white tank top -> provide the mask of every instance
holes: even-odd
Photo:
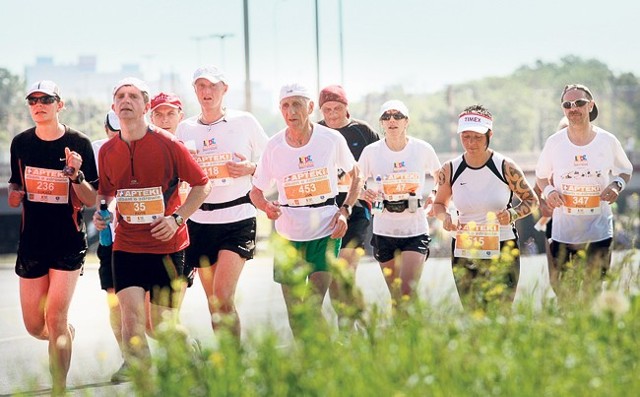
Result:
[[[471,222],[475,222],[479,224],[487,223],[487,214],[491,212],[496,213],[501,210],[510,208],[513,194],[504,175],[504,156],[494,151],[489,159],[483,166],[476,168],[469,166],[462,155],[451,161],[451,178],[452,200],[458,212],[459,224],[465,224]],[[500,226],[500,241],[515,239],[516,233],[513,225]]]

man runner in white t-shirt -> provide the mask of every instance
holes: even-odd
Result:
[[[612,134],[592,124],[598,114],[596,103],[590,89],[580,83],[565,86],[561,96],[561,104],[569,125],[548,138],[539,158],[536,168],[537,183],[547,203],[553,210],[553,224],[550,247],[553,268],[552,285],[557,288],[561,279],[570,266],[586,273],[587,281],[595,283],[605,276],[610,266],[613,236],[613,216],[610,205],[616,201],[630,179],[633,168],[618,139]],[[579,263],[578,251],[585,251],[586,263]]]
[[[274,280],[281,284],[288,310],[290,323],[294,336],[299,335],[304,320],[294,306],[304,298],[313,298],[311,305],[321,319],[321,302],[331,282],[331,259],[337,257],[343,237],[347,229],[347,220],[357,199],[361,183],[357,164],[347,145],[345,138],[336,131],[310,121],[309,117],[315,107],[309,91],[298,83],[282,87],[280,94],[280,110],[287,127],[276,134],[269,141],[254,175],[251,199],[257,208],[265,212],[270,219],[275,220],[276,233],[284,239],[286,244],[295,249],[293,258],[286,258],[288,250],[277,250],[274,260]],[[343,205],[339,208],[335,205],[335,198],[338,193],[338,168],[348,173],[352,181]],[[274,183],[278,188],[278,200],[271,202],[266,199],[264,194]],[[312,296],[306,297],[298,293],[296,287],[302,283],[312,286],[309,290]]]
[[[236,310],[234,299],[237,283],[246,260],[254,258],[257,210],[250,201],[251,177],[268,139],[263,129],[254,116],[246,112],[229,109],[223,106],[223,99],[228,89],[227,79],[221,70],[214,66],[203,66],[194,72],[192,83],[202,111],[179,124],[175,135],[195,153],[195,158],[208,175],[212,186],[211,192],[205,201],[187,222],[192,244],[186,250],[186,265],[198,268],[199,276],[207,297],[214,332],[224,324],[229,324],[229,328],[236,336],[240,337],[240,322]]]

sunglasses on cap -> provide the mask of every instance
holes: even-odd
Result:
[[[570,109],[574,107],[582,107],[586,105],[591,101],[587,99],[578,99],[574,101],[566,101],[562,102],[562,107],[566,109]]]
[[[58,99],[57,97],[53,96],[45,95],[47,96],[35,97],[29,97],[28,96],[27,101],[30,106],[34,106],[35,105],[39,102],[46,105],[51,104],[57,101]]]
[[[400,112],[394,113],[385,112],[385,113],[380,116],[380,120],[385,121],[387,121],[391,119],[392,118],[396,120],[400,120],[408,118]]]

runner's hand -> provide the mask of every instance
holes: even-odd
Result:
[[[256,166],[255,164],[247,160],[245,156],[240,153],[234,153],[234,157],[236,157],[241,161],[228,161],[226,164],[229,171],[229,175],[234,178],[241,177],[247,175],[252,175],[255,170]]]
[[[601,200],[608,202],[609,204],[613,204],[617,199],[619,196],[619,192],[615,184],[610,184],[610,185],[606,187],[600,196]]]
[[[98,231],[102,231],[103,230],[107,227],[107,223],[105,219],[100,215],[100,211],[95,211],[92,220],[94,225]]]
[[[280,204],[276,201],[272,202],[267,202],[266,207],[265,205],[264,211],[269,219],[271,220],[275,220],[279,218],[281,216],[282,212],[280,206]]]
[[[8,199],[8,203],[10,207],[17,207],[20,205],[24,198],[25,193],[24,190],[19,190],[11,189],[10,187],[9,192]]]
[[[166,216],[154,220],[151,224],[151,233],[152,237],[162,241],[167,241],[171,240],[174,236],[178,228],[178,226],[173,216]]]
[[[331,236],[332,239],[342,238],[346,234],[347,228],[347,218],[339,208],[332,220],[330,224],[330,228],[333,229]]]
[[[73,174],[68,177],[72,180],[76,180],[78,176],[78,172],[81,168],[82,164],[82,157],[76,152],[71,150],[67,147],[65,147],[65,151],[66,165],[73,168],[75,170]]]
[[[453,223],[451,215],[448,213],[446,213],[443,222],[443,228],[448,231],[455,231],[458,229],[457,225]]]

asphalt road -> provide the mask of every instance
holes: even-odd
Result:
[[[110,376],[121,364],[120,354],[108,322],[108,313],[105,294],[100,288],[95,257],[91,257],[77,286],[70,310],[70,321],[76,329],[71,367],[68,382],[72,395],[94,395],[98,396],[131,395],[127,384],[115,385],[108,383]],[[3,297],[0,307],[0,396],[18,392],[26,392],[30,395],[47,395],[50,384],[48,365],[47,343],[35,339],[28,335],[22,322],[18,291],[18,279],[13,270],[14,257],[0,258],[0,287]],[[246,263],[237,290],[238,311],[243,325],[243,333],[270,327],[280,334],[285,344],[291,338],[283,297],[278,284],[272,282],[272,260],[268,257],[260,257]],[[459,305],[448,258],[433,258],[428,260],[419,287],[421,295],[433,305],[438,307]],[[204,292],[197,279],[194,286],[187,292],[181,313],[182,323],[206,346],[212,342],[212,334]],[[545,279],[546,258],[541,255],[522,257],[521,281],[516,295],[516,300],[529,296],[539,304],[545,295],[552,294]],[[357,283],[361,288],[367,302],[384,308],[389,306],[389,296],[378,264],[371,257],[365,257],[358,268]],[[329,302],[325,302],[325,315],[336,321]]]

